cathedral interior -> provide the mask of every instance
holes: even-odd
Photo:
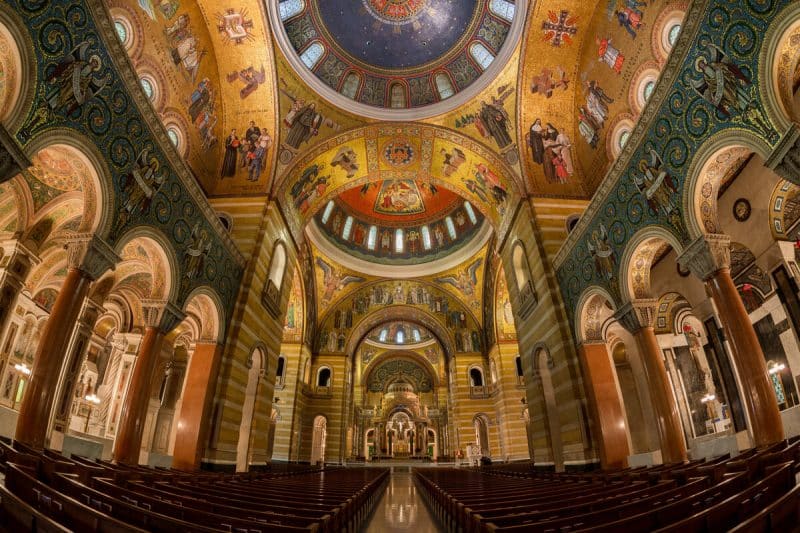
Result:
[[[788,0],[142,0],[6,0],[0,4],[0,435],[8,457],[59,454],[127,467],[254,476],[274,468],[331,468],[349,482],[380,465],[525,469],[526,475],[628,471],[754,455],[800,438],[800,2]],[[794,445],[795,471],[800,473],[800,446]]]

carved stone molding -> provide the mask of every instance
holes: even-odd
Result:
[[[683,269],[687,269],[703,281],[710,279],[715,273],[723,269],[730,268],[730,237],[722,234],[707,234],[699,237],[686,247],[685,251],[678,257],[678,262]]]
[[[37,264],[41,261],[37,256],[17,240],[10,240],[0,243],[0,280],[18,285],[18,289],[22,287],[33,265]]]
[[[67,240],[64,246],[68,254],[68,267],[80,270],[93,280],[97,280],[109,269],[113,270],[121,259],[108,243],[93,234],[81,234]]]
[[[0,184],[8,181],[24,170],[30,167],[32,164],[21,148],[4,127],[0,123]]]
[[[658,299],[638,299],[630,302],[624,305],[616,312],[614,316],[624,328],[633,334],[646,327],[653,327],[655,323],[655,317]]]
[[[170,302],[162,300],[154,300],[146,299],[142,301],[142,307],[144,318],[144,325],[147,327],[153,327],[157,328],[163,333],[169,333],[187,317],[177,306]]]
[[[793,124],[790,128],[784,135],[772,153],[765,162],[765,165],[781,177],[793,183],[800,185],[800,126]]]

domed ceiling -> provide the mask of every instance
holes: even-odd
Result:
[[[279,3],[278,14],[285,31],[278,39],[286,54],[311,86],[320,85],[309,79],[314,77],[325,86],[326,97],[348,109],[378,108],[390,110],[436,107],[433,114],[443,111],[436,104],[449,99],[474,85],[499,57],[499,64],[508,59],[508,51],[516,4],[511,0],[307,0],[288,0]]]
[[[359,188],[348,189],[332,200],[314,216],[314,224],[327,241],[350,256],[376,263],[396,265],[407,265],[431,262],[449,255],[475,240],[484,222],[484,216],[456,193],[421,180],[395,179],[368,183]]]

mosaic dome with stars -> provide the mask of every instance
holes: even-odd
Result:
[[[296,10],[282,9],[281,18],[292,50],[316,78],[348,100],[374,107],[389,109],[414,109],[432,105],[451,98],[473,84],[488,69],[506,44],[514,17],[514,9],[499,11],[492,8],[491,0],[309,0],[296,3]]]

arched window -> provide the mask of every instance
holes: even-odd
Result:
[[[300,56],[300,58],[305,65],[310,69],[314,68],[324,54],[325,50],[324,46],[319,41],[315,41],[304,50]]]
[[[451,240],[455,240],[457,235],[455,227],[452,219],[449,215],[445,218],[445,222],[447,229],[449,237],[450,235]]]
[[[334,203],[331,199],[331,201],[329,201],[324,210],[322,215],[321,220],[323,224],[327,224],[328,221],[331,215],[334,208]]]
[[[342,237],[344,240],[348,240],[350,236],[352,228],[353,222],[353,218],[352,216],[348,216],[345,221],[344,227],[343,228]]]
[[[406,93],[404,88],[402,84],[398,83],[393,83],[390,88],[390,108],[403,108],[407,107],[406,100]]]
[[[473,225],[477,223],[477,217],[475,213],[474,209],[471,204],[467,201],[465,201],[464,204],[464,208],[468,216],[468,217]]]
[[[147,77],[140,77],[140,83],[144,92],[148,99],[152,101],[154,98],[155,93],[154,86],[153,82]]]
[[[523,378],[524,374],[521,360],[521,356],[517,355],[515,358],[515,362],[517,377],[519,378]]]
[[[379,341],[382,342],[386,342],[388,335],[388,329],[384,328],[385,329],[381,330],[379,337]]]
[[[667,43],[669,44],[670,50],[675,44],[680,34],[682,26],[680,22],[676,22],[667,28]]]
[[[476,367],[472,367],[469,371],[470,386],[474,387],[478,387],[483,386],[484,382],[482,370]]]
[[[395,340],[397,344],[403,344],[405,341],[405,332],[402,328],[397,330]]]
[[[489,7],[490,11],[497,16],[509,22],[513,20],[516,5],[506,0],[490,0]]]
[[[355,99],[360,83],[360,77],[355,72],[350,72],[345,78],[341,90],[341,94],[351,99]]]
[[[571,233],[574,229],[580,219],[580,214],[572,214],[567,217],[565,224],[567,233]]]
[[[625,146],[630,137],[631,133],[629,129],[625,129],[620,132],[617,145],[620,152]]]
[[[285,366],[285,359],[283,356],[279,356],[276,368],[276,377],[282,380],[284,376]]]
[[[472,57],[484,72],[487,69],[494,59],[494,55],[480,42],[473,42],[468,49]]]
[[[114,23],[116,33],[119,40],[123,44],[127,41],[128,37],[128,30],[124,24],[119,20],[115,20]]]
[[[415,328],[412,331],[413,337],[415,342],[420,342],[421,340],[421,335],[419,329]]]
[[[128,52],[134,47],[134,33],[132,25],[129,19],[123,16],[115,15],[113,19],[115,32],[119,41]]]
[[[655,86],[655,80],[650,79],[646,81],[643,87],[642,92],[643,99],[646,103],[650,98],[654,90]]]
[[[168,126],[167,129],[167,135],[170,140],[174,146],[180,150],[182,149],[182,137],[179,130],[176,126]]]
[[[444,73],[439,72],[435,75],[434,79],[438,94],[441,100],[446,99],[450,97],[454,94],[454,89],[449,77]]]
[[[395,232],[395,253],[402,253],[404,249],[404,232],[402,228],[397,228]]]
[[[375,250],[376,246],[377,238],[377,226],[370,226],[367,241],[367,246],[369,250]]]
[[[331,387],[332,374],[331,369],[327,367],[322,367],[318,370],[317,379],[317,387]]]
[[[427,226],[422,226],[421,230],[423,245],[426,250],[430,250],[432,246],[431,236],[429,227]]]
[[[530,277],[530,272],[527,259],[525,255],[525,251],[521,243],[517,243],[514,248],[512,254],[513,269],[517,286],[520,291],[527,285]]]
[[[271,260],[269,274],[269,280],[273,282],[276,288],[280,291],[286,267],[286,252],[284,244],[280,241],[275,244]]]
[[[305,6],[304,0],[284,0],[279,2],[278,6],[279,8],[279,14],[281,21],[285,21],[297,15],[302,12]]]

